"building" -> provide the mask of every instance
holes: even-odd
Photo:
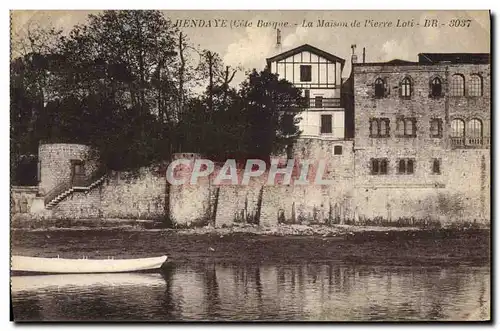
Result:
[[[298,126],[302,132],[302,137],[320,138],[331,140],[341,140],[353,135],[346,130],[346,111],[342,96],[342,76],[345,60],[308,44],[300,46],[267,59],[267,66],[270,71],[289,81],[302,90],[302,94],[305,100],[305,109],[301,115],[302,119]]]
[[[450,54],[421,53],[418,62],[395,60],[383,63],[357,63],[353,65],[355,122],[354,159],[356,195],[366,208],[364,213],[383,217],[423,217],[427,215],[441,216],[446,215],[456,218],[479,219],[489,218],[490,152],[490,69],[489,54],[454,53]]]

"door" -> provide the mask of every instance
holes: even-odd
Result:
[[[71,181],[73,186],[79,186],[84,185],[85,177],[85,175],[84,162],[80,160],[71,160]]]

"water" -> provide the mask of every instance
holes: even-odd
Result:
[[[356,266],[322,263],[305,263],[294,265],[250,265],[217,263],[209,264],[175,265],[166,275],[154,274],[64,275],[32,276],[19,276],[11,278],[13,308],[15,320],[184,320],[261,320],[364,321],[414,320],[479,320],[490,319],[490,271],[488,267],[390,267]]]

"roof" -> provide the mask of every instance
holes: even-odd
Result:
[[[308,44],[305,44],[300,46],[266,59],[268,66],[272,62],[279,61],[299,53],[304,51],[308,51],[321,57],[333,62],[340,62],[342,67],[344,66],[345,60],[332,54],[315,47]]]
[[[386,62],[386,64],[393,65],[412,65],[417,64],[419,63],[405,60],[397,59],[393,59],[393,60]]]
[[[419,63],[424,64],[432,64],[446,62],[458,64],[490,64],[490,53],[420,53],[418,55],[419,59]]]
[[[418,53],[419,62],[396,59],[386,62],[354,63],[354,66],[390,66],[423,65],[446,64],[490,64],[490,53]]]

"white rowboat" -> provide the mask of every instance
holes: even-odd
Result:
[[[68,274],[79,273],[114,273],[123,272],[146,271],[158,269],[166,262],[167,256],[133,259],[74,259],[52,258],[31,257],[21,256],[11,256],[11,271],[27,273],[31,272],[36,273],[64,273]]]

